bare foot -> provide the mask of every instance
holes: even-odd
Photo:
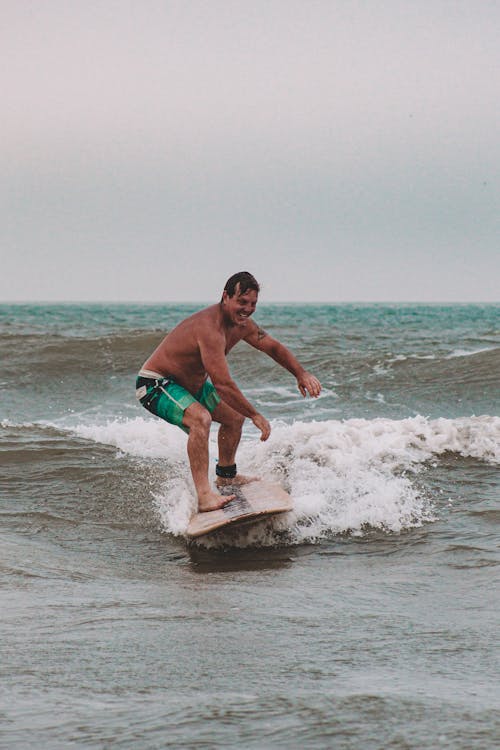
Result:
[[[238,486],[244,485],[255,481],[259,481],[261,477],[253,476],[249,476],[238,474],[235,477],[231,478],[216,477],[215,483],[217,487],[222,487],[229,486],[233,485]]]
[[[224,506],[232,500],[235,496],[234,494],[222,495],[210,490],[206,493],[198,497],[198,512],[208,512],[222,508]]]

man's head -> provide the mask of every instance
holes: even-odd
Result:
[[[227,324],[239,326],[245,325],[255,310],[260,288],[258,283],[254,277],[248,272],[244,271],[233,275],[226,283],[221,300],[221,305],[225,319]]]
[[[256,280],[253,275],[246,271],[242,271],[231,276],[227,281],[224,288],[224,292],[226,292],[229,297],[233,297],[235,293],[240,295],[245,293],[250,290],[254,291],[258,294],[260,290],[259,284]]]

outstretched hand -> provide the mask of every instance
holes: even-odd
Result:
[[[307,393],[312,397],[316,398],[320,395],[321,391],[321,384],[319,380],[313,375],[308,372],[304,372],[297,380],[297,384],[300,391],[303,397],[306,397]]]
[[[252,419],[252,421],[257,428],[261,431],[261,435],[260,440],[263,441],[267,440],[271,432],[271,427],[268,421],[260,414],[256,414]]]

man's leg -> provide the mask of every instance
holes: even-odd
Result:
[[[211,489],[208,477],[209,453],[208,447],[209,433],[212,420],[209,410],[197,403],[193,403],[184,411],[183,423],[189,430],[187,449],[192,475],[198,498],[198,511],[202,512],[214,510],[222,507],[232,499],[234,495],[223,496]]]
[[[228,405],[221,401],[212,413],[212,418],[220,424],[218,435],[218,448],[219,452],[218,461],[219,466],[224,467],[233,466],[236,462],[236,452],[241,438],[242,428],[245,418]],[[226,485],[235,484],[244,484],[258,479],[258,477],[248,477],[237,473],[235,477],[229,478],[217,477],[216,484],[221,487]]]

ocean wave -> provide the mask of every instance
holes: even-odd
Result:
[[[163,334],[137,331],[124,334],[116,334],[83,339],[55,334],[25,335],[0,335],[0,358],[2,362],[2,378],[6,376],[17,381],[29,381],[36,377],[51,377],[59,375],[80,375],[87,372],[95,373],[109,371],[117,373],[127,373],[131,370],[138,370],[146,358],[161,340]]]
[[[431,406],[442,399],[446,404],[463,400],[471,404],[470,411],[478,410],[492,412],[496,411],[494,404],[498,402],[498,370],[500,363],[500,348],[483,348],[472,352],[461,353],[457,350],[451,355],[437,355],[433,358],[410,356],[400,356],[377,362],[372,368],[372,376],[366,382],[367,387],[377,383],[376,388],[385,395],[387,387],[393,398],[395,394],[401,403],[405,404],[408,410],[413,408],[420,413],[425,407],[420,401],[424,395]]]
[[[210,546],[225,544],[240,546],[312,543],[337,534],[363,534],[370,529],[399,532],[435,519],[432,501],[422,490],[416,475],[420,466],[443,454],[452,453],[493,463],[500,463],[500,418],[489,416],[454,419],[416,417],[402,420],[374,419],[327,420],[322,422],[296,422],[290,425],[275,421],[271,437],[263,444],[250,434],[245,435],[239,450],[238,461],[241,469],[282,483],[294,499],[294,512],[234,533],[203,539],[199,543]],[[152,497],[163,528],[168,533],[183,536],[196,503],[186,457],[186,435],[159,421],[137,418],[133,420],[110,422],[106,425],[79,425],[73,430],[79,437],[114,446],[124,453],[148,460],[162,460],[168,463],[164,484]],[[209,443],[211,462],[215,467],[217,449],[215,429]]]
[[[463,357],[469,357],[474,356],[488,352],[498,349],[498,347],[483,347],[470,350],[461,349],[457,349],[447,355],[446,359],[451,359]]]

